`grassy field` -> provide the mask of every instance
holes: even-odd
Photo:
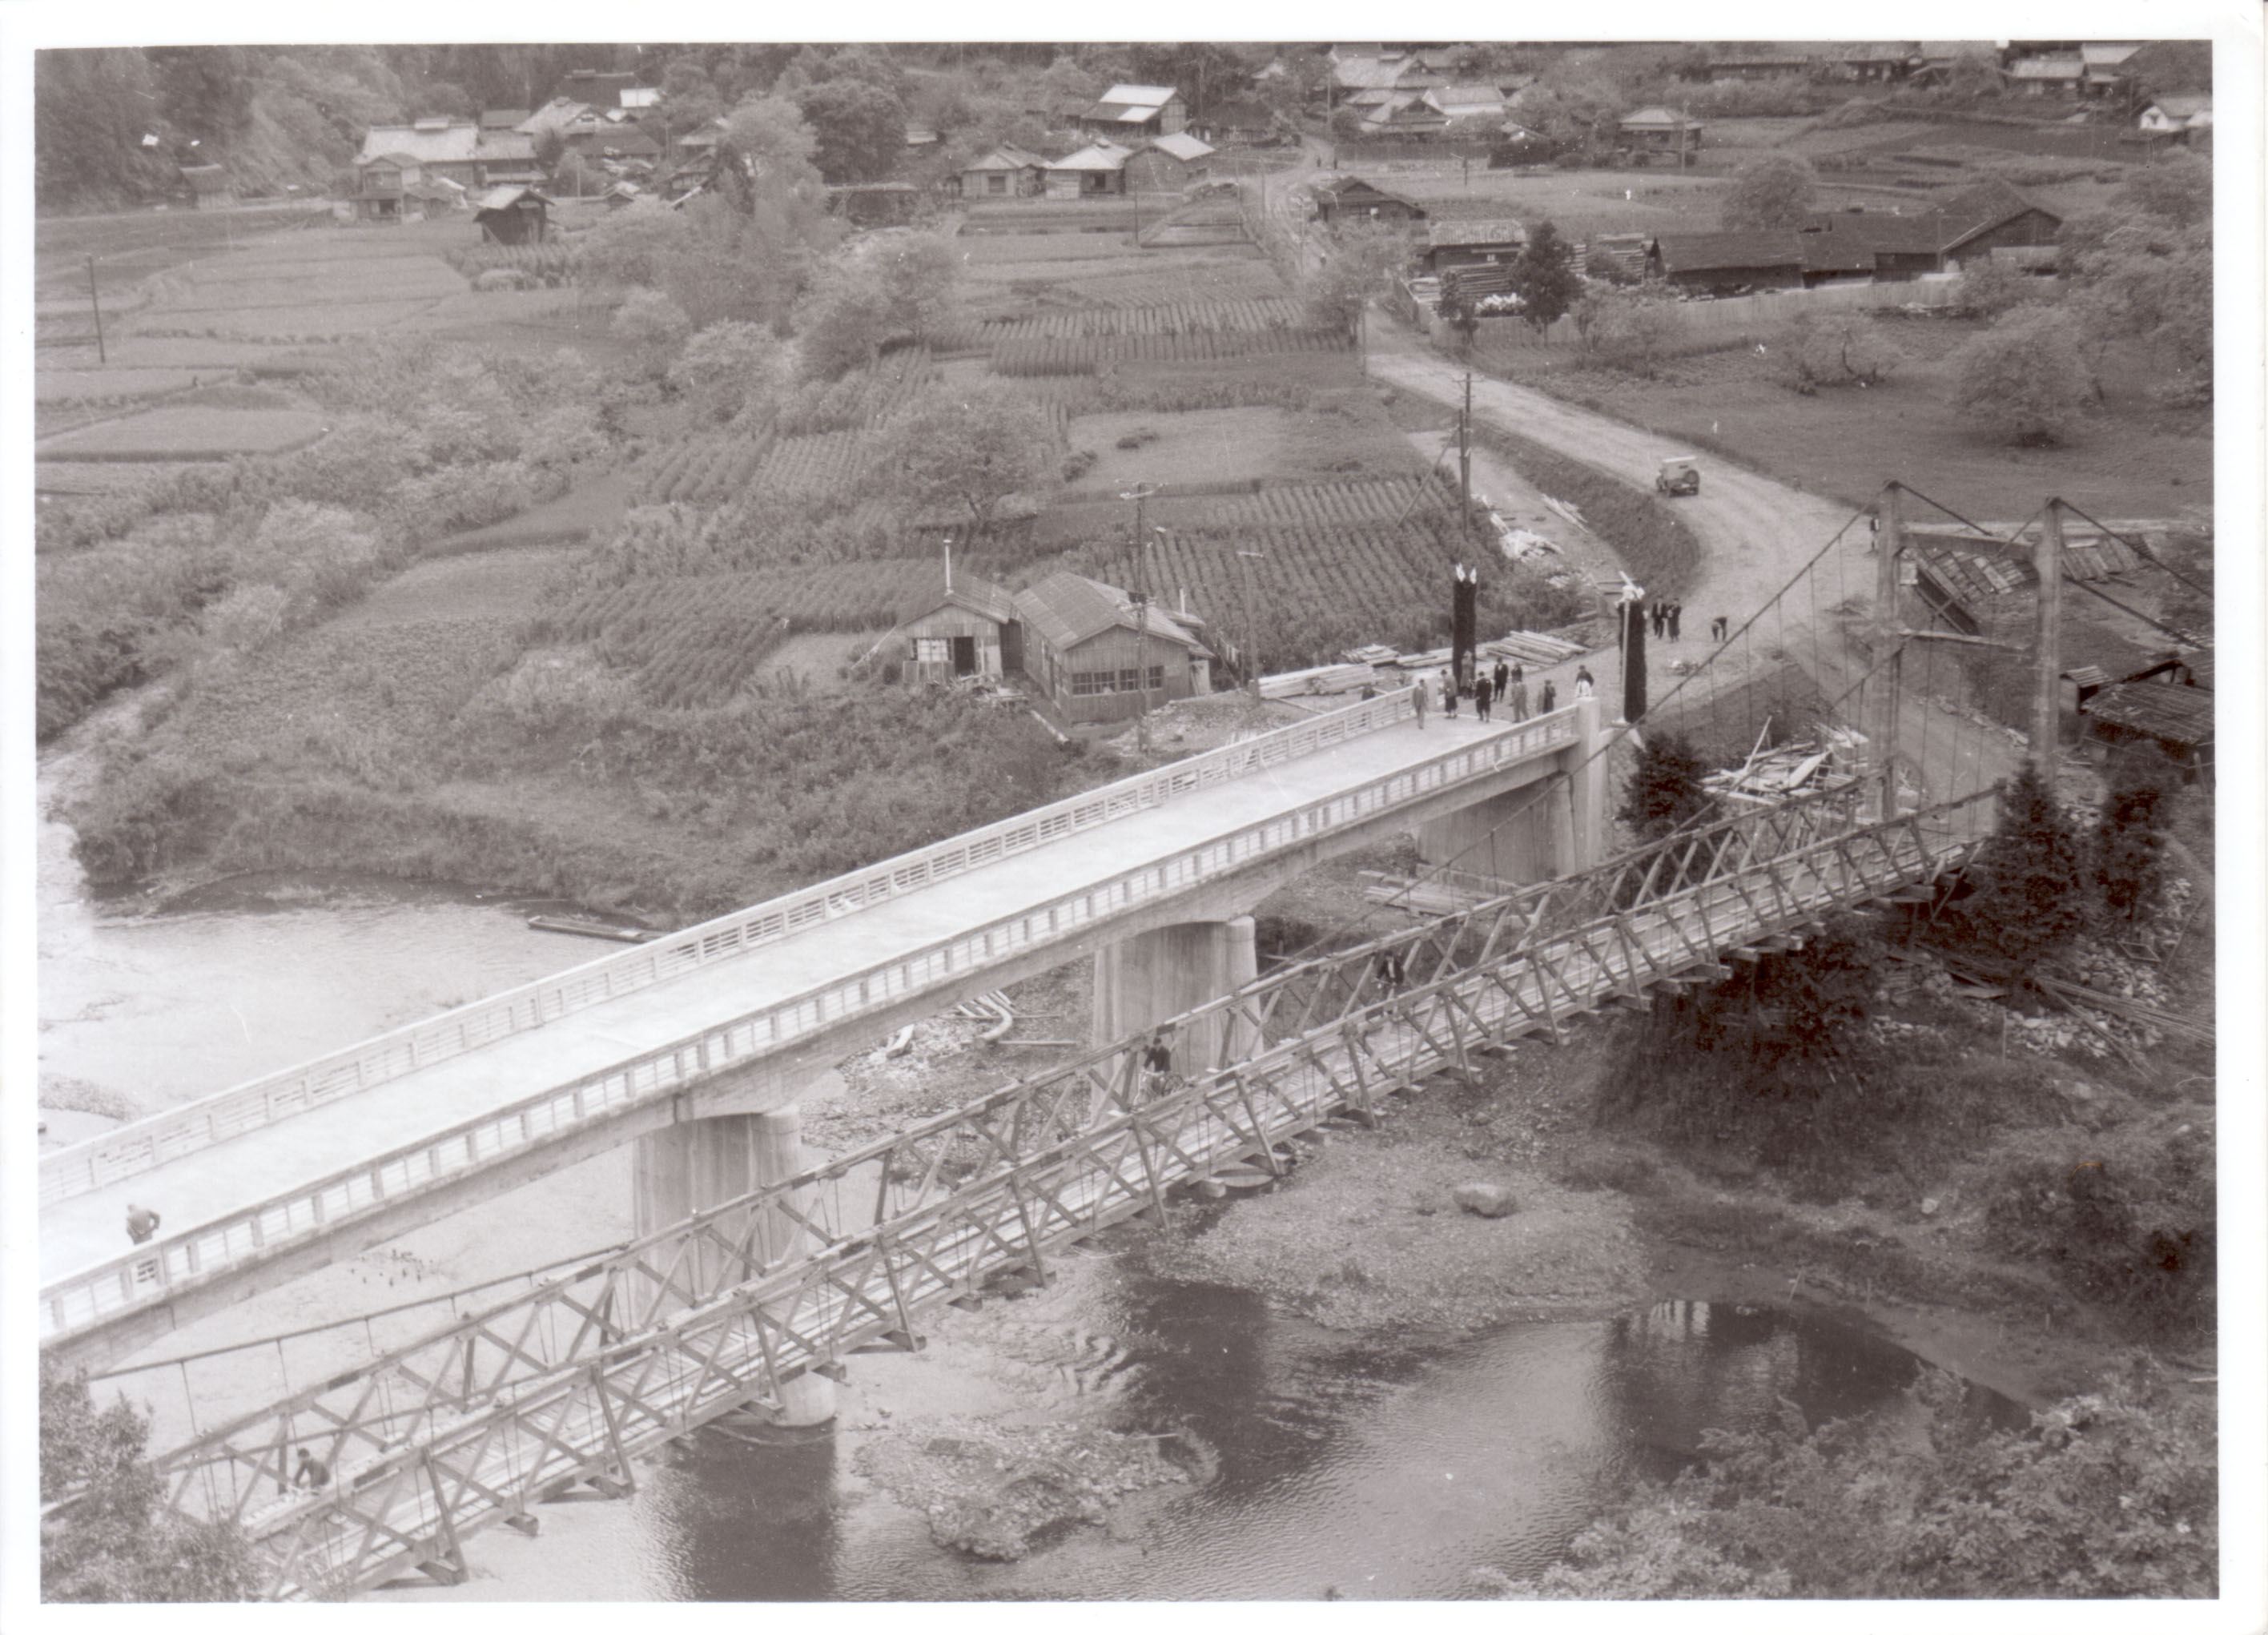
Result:
[[[164,407],[63,433],[42,442],[36,452],[41,460],[87,461],[116,460],[192,461],[222,460],[234,455],[278,453],[310,446],[328,429],[320,413],[300,409],[231,409]]]
[[[2066,443],[2052,448],[2016,448],[1999,443],[1954,413],[1952,353],[1978,328],[1963,320],[1902,321],[1892,331],[1909,359],[1887,383],[1869,388],[1835,388],[1802,397],[1778,381],[1771,358],[1745,349],[1680,358],[1655,382],[1578,366],[1571,349],[1531,347],[1484,354],[1491,371],[1690,443],[1811,491],[1857,504],[1895,475],[1974,517],[2021,517],[2053,492],[2099,516],[2171,516],[2213,501],[2211,417],[2202,411],[2162,409],[2147,394],[2161,378],[2150,357],[2131,349],[2114,350],[2104,373],[2105,400]]]

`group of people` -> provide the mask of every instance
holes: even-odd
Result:
[[[1653,601],[1647,604],[1646,613],[1653,639],[1675,642],[1679,640],[1683,606],[1681,601]]]
[[[1491,721],[1494,707],[1502,703],[1513,721],[1526,721],[1531,713],[1529,687],[1522,666],[1498,659],[1492,670],[1479,671],[1470,689],[1478,720]],[[1452,671],[1440,672],[1432,688],[1438,689],[1438,700],[1445,717],[1456,718],[1461,692]],[[1541,685],[1535,712],[1547,714],[1557,709],[1557,682],[1547,678]],[[1416,720],[1422,730],[1432,689],[1422,680],[1411,688]],[[1574,684],[1575,697],[1591,696],[1596,688],[1587,667],[1579,667]]]

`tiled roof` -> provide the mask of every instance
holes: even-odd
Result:
[[[1011,144],[1003,144],[963,167],[970,171],[1004,170],[1007,171],[1046,167],[1048,160]]]
[[[1796,233],[1764,232],[1716,232],[1657,235],[1654,241],[1666,273],[1801,266],[1803,259]]]
[[[1060,570],[1013,597],[1015,613],[1057,652],[1064,652],[1098,634],[1115,628],[1141,630],[1126,593],[1115,587]],[[1194,648],[1203,644],[1153,604],[1149,609],[1146,622],[1149,635]]]
[[[532,109],[486,109],[481,114],[479,122],[484,130],[512,130],[531,116]]]
[[[2097,692],[2084,707],[2084,714],[2170,742],[2189,746],[2205,745],[2213,742],[2214,695],[2207,689],[2155,681],[2131,681],[2112,684]]]
[[[484,163],[534,162],[536,158],[534,139],[516,130],[484,128],[479,131],[474,151],[474,158]]]
[[[1479,106],[1500,108],[1504,99],[1501,91],[1494,84],[1475,83],[1471,84],[1454,84],[1436,88],[1427,93],[1427,99],[1438,107],[1446,108],[1452,106]]]

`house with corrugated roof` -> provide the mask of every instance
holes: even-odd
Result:
[[[542,243],[548,235],[548,209],[556,203],[532,186],[515,184],[493,188],[482,195],[475,208],[475,219],[481,228],[483,241],[508,245]]]
[[[1065,571],[1056,571],[1012,599],[1021,633],[1022,668],[1058,713],[1069,722],[1106,722],[1130,718],[1145,708],[1210,691],[1210,654],[1191,627],[1154,602],[1140,605],[1124,590]]]
[[[1801,288],[1804,279],[1805,258],[1800,234],[1789,232],[1660,232],[1651,240],[1647,258],[1648,275],[1695,292],[1726,293],[1751,290]]]
[[[1122,195],[1125,190],[1124,167],[1134,150],[1107,141],[1100,140],[1061,158],[1048,163],[1043,173],[1045,197],[1059,201]]]
[[[908,585],[896,607],[896,623],[876,643],[871,655],[886,666],[895,665],[899,679],[912,684],[947,684],[962,678],[998,678],[1022,668],[1021,642],[1013,601],[1008,593],[988,579],[952,563],[949,552],[941,562],[909,568]]]
[[[1080,127],[1130,145],[1139,139],[1178,133],[1187,125],[1187,109],[1176,88],[1169,86],[1120,85],[1111,86],[1078,116]]]
[[[1942,201],[1937,207],[1946,222],[1942,254],[1955,264],[1987,257],[1993,250],[2014,247],[2035,248],[2054,245],[2064,218],[2009,183],[1995,177]]]

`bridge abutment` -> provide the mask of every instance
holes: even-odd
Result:
[[[1098,951],[1094,957],[1092,1036],[1096,1044],[1107,1044],[1149,1030],[1159,1023],[1232,992],[1257,977],[1256,924],[1250,914],[1219,920],[1177,924],[1135,934]],[[1172,1042],[1175,1068],[1189,1073],[1211,1067],[1239,1051],[1238,1027],[1231,1019],[1215,1017],[1193,1024]]]
[[[1606,815],[1608,762],[1600,728],[1600,701],[1594,697],[1575,702],[1575,740],[1556,753],[1549,775],[1419,824],[1414,832],[1422,862],[1507,886],[1521,886],[1572,874],[1594,865],[1607,853],[1601,829]]]
[[[792,1103],[763,1112],[690,1118],[637,1138],[633,1160],[634,1228],[640,1237],[665,1230],[700,1212],[797,1175],[806,1166],[800,1106]],[[735,1239],[750,1227],[752,1242],[765,1264],[775,1267],[799,1252],[803,1233],[792,1217],[776,1204],[758,1207],[753,1222],[744,1215],[719,1222],[725,1235]],[[823,1374],[807,1373],[782,1382],[777,1422],[795,1427],[824,1424],[836,1413],[836,1383]],[[703,1257],[695,1272],[710,1287],[733,1258],[721,1244],[695,1244],[691,1253]]]

